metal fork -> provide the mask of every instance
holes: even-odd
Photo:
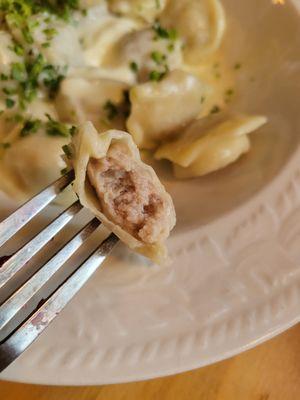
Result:
[[[110,234],[94,252],[88,256],[82,264],[63,282],[52,293],[42,305],[38,305],[37,309],[28,316],[11,332],[0,342],[0,372],[13,362],[20,354],[24,352],[47,327],[80,289],[103,262],[119,239],[114,234]],[[63,266],[66,262],[81,246],[94,231],[99,227],[100,223],[99,219],[93,218],[65,245],[18,289],[0,305],[0,334],[6,331],[12,321],[20,312]],[[5,287],[28,262],[36,254],[61,230],[65,227],[82,208],[80,202],[76,201],[43,230],[13,255],[4,261],[0,268],[0,290]],[[74,180],[74,172],[70,171],[30,200],[11,215],[0,224],[0,248],[52,201],[62,191]]]

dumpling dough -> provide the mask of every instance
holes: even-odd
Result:
[[[175,40],[171,42],[167,39],[155,40],[155,34],[154,30],[150,28],[127,34],[123,37],[108,56],[104,64],[115,68],[121,66],[130,68],[131,63],[135,63],[137,67],[137,71],[132,71],[137,77],[139,82],[143,82],[148,81],[150,72],[154,70],[163,73],[166,69],[166,65],[169,71],[180,68],[182,65],[182,42],[179,40]],[[156,55],[162,59],[153,60],[153,55]]]
[[[169,74],[162,80],[158,82],[150,82],[138,85],[130,90],[131,109],[131,113],[127,123],[127,128],[139,148],[146,149],[156,148],[160,142],[170,139],[181,129],[198,116],[201,109],[201,99],[205,90],[204,86],[196,76],[180,70],[175,70]]]
[[[148,22],[153,22],[158,15],[162,12],[166,4],[166,0],[108,0],[109,6],[111,11],[117,14],[126,15],[133,17],[139,17],[143,19]]]
[[[245,116],[243,115],[231,116],[224,114],[223,115],[211,116],[198,120],[193,123],[184,131],[180,137],[173,141],[162,145],[155,153],[155,159],[167,159],[174,163],[174,173],[177,178],[190,178],[204,175],[223,168],[237,160],[243,154],[247,152],[250,148],[250,141],[247,135],[260,127],[268,121],[265,116]]]
[[[203,57],[217,49],[220,44],[225,28],[225,14],[222,6],[219,0],[170,0],[160,19],[162,26],[168,28],[174,28],[178,31],[179,35],[183,40],[185,45],[184,55],[187,62],[192,64],[196,64],[202,61]]]
[[[89,8],[88,11],[87,16],[81,18],[77,28],[82,47],[86,65],[97,67],[101,66],[107,54],[124,35],[135,30],[140,28],[141,24],[131,18],[123,17],[121,18],[114,15],[107,10],[107,2],[103,1],[102,3],[94,7]]]
[[[24,201],[31,197],[39,191],[57,179],[60,175],[60,171],[65,167],[65,163],[62,159],[62,146],[68,143],[68,139],[61,137],[51,137],[47,136],[42,127],[36,132],[26,137],[20,137],[19,134],[22,125],[18,124],[6,123],[1,125],[0,143],[12,143],[10,148],[0,150],[0,189],[17,200]],[[5,135],[3,129],[7,129]]]
[[[124,93],[129,87],[124,83],[107,79],[101,79],[77,78],[73,78],[67,78],[62,82],[59,93],[55,101],[57,111],[60,118],[63,122],[76,124],[80,124],[88,120],[92,122],[98,130],[106,130],[110,127],[119,128],[124,128],[126,119],[122,108],[124,101]],[[109,118],[109,111],[106,107],[107,102],[110,102],[111,106],[115,108],[116,112],[114,113],[113,118]]]
[[[175,213],[171,197],[167,193],[152,168],[141,161],[138,149],[128,133],[116,130],[112,130],[99,134],[90,122],[87,122],[80,127],[78,132],[73,138],[71,148],[72,158],[71,162],[75,171],[74,189],[83,205],[89,209],[103,222],[105,226],[113,232],[132,249],[150,258],[156,262],[161,263],[166,260],[166,250],[163,242],[168,236],[175,223]]]

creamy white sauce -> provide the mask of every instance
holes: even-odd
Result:
[[[139,130],[149,132],[149,136],[140,141],[141,147],[155,136],[155,143],[170,137],[166,131],[169,125],[178,134],[191,119],[185,116],[191,114],[193,118],[206,116],[215,108],[226,108],[230,98],[225,94],[233,85],[233,79],[222,53],[218,51],[225,28],[225,16],[220,0],[205,0],[199,5],[198,0],[172,0],[158,2],[154,0],[113,0],[108,3],[104,0],[81,0],[81,9],[74,12],[70,22],[45,13],[29,17],[39,25],[33,31],[33,44],[28,44],[18,29],[1,25],[0,32],[0,73],[9,75],[13,63],[24,63],[24,57],[11,50],[16,41],[34,54],[42,54],[49,64],[64,68],[65,78],[55,99],[49,101],[44,91],[38,91],[36,99],[22,111],[26,118],[47,120],[46,114],[59,121],[78,125],[90,119],[100,131],[109,128],[125,128],[127,121],[127,128],[134,138],[136,132],[131,132],[134,116],[128,116],[124,110],[124,91],[130,91],[130,96],[148,89],[152,92],[150,101],[144,96],[141,114],[138,115]],[[64,166],[61,147],[68,142],[69,138],[48,136],[43,126],[36,132],[24,137],[20,136],[22,124],[6,120],[19,110],[14,106],[6,110],[8,95],[2,91],[9,85],[14,85],[8,80],[0,80],[0,109],[4,111],[0,117],[0,189],[22,201],[59,176],[61,170]],[[166,74],[166,78],[175,69],[194,75],[195,89],[191,94],[192,101],[187,94],[181,107],[179,98],[172,107],[170,94],[166,95],[166,87],[160,82],[148,81],[158,76],[158,80]],[[163,136],[159,137],[159,117],[164,125]],[[156,18],[160,18],[164,26],[153,25]],[[173,87],[177,97],[180,89]],[[179,112],[174,116],[177,102]],[[189,106],[198,111],[189,112]],[[151,122],[152,115],[156,120]],[[140,87],[146,82],[145,88]]]

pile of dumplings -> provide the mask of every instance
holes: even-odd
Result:
[[[257,129],[267,121],[263,116],[232,115],[228,110],[210,113],[203,113],[203,102],[214,90],[201,76],[201,65],[219,49],[226,29],[226,20],[224,10],[220,0],[83,0],[79,3],[82,10],[74,11],[73,22],[52,19],[50,28],[57,32],[48,47],[44,46],[41,32],[43,25],[35,30],[33,45],[49,63],[65,68],[66,72],[55,98],[50,100],[41,93],[26,109],[25,113],[31,118],[38,118],[43,121],[48,117],[70,126],[78,126],[90,120],[100,133],[112,128],[129,132],[139,149],[149,151],[158,160],[169,160],[173,167],[174,175],[181,179],[201,176],[224,167],[236,160],[250,148],[249,133]],[[71,140],[67,137],[47,136],[41,127],[34,134],[19,138],[20,124],[6,117],[15,110],[9,109],[0,114],[0,142],[6,142],[13,136],[13,146],[0,152],[0,188],[11,196],[24,200],[58,177],[65,166],[61,155],[63,146]],[[8,66],[23,58],[10,50],[14,39],[13,34],[0,26],[0,70],[4,71]],[[35,20],[43,19],[45,15],[34,15]],[[4,101],[0,94],[0,105],[5,110]]]

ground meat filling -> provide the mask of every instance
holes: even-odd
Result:
[[[160,188],[156,188],[148,171],[142,164],[133,159],[125,145],[117,143],[111,146],[105,158],[99,160],[91,159],[88,165],[87,171],[89,180],[96,192],[101,205],[101,209],[108,219],[121,227],[137,239],[147,244],[152,244],[166,239],[170,232],[170,206],[160,192]]]

